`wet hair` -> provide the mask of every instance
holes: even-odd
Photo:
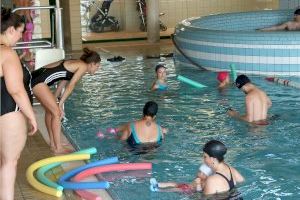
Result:
[[[88,64],[93,63],[97,63],[101,61],[100,55],[98,53],[87,48],[84,48],[83,51],[84,52],[80,58],[80,60],[81,60]]]
[[[251,82],[249,78],[245,75],[241,74],[243,75],[240,75],[236,78],[235,83],[236,87],[240,88],[239,89],[241,88],[246,84]]]
[[[161,68],[165,68],[166,70],[166,67],[164,65],[160,64],[158,64],[157,66],[156,64],[155,71],[156,72]]]
[[[24,18],[14,13],[11,13],[11,9],[6,9],[8,8],[1,7],[1,34],[2,34],[10,27],[14,27],[16,29],[22,25],[23,24],[25,24],[25,22]]]
[[[219,162],[222,162],[224,159],[224,155],[226,154],[227,150],[226,146],[221,142],[216,140],[211,140],[205,144],[203,148],[203,152],[207,153],[210,157],[216,158]]]
[[[146,103],[143,109],[143,115],[145,116],[149,116],[154,117],[157,113],[158,109],[158,105],[157,103],[153,101],[150,101]]]
[[[300,8],[298,8],[298,9],[294,11],[294,15],[300,15]]]

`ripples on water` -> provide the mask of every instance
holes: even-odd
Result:
[[[204,143],[211,139],[217,139],[222,141],[230,148],[225,160],[241,171],[247,181],[239,188],[245,199],[300,199],[299,150],[299,132],[300,100],[297,89],[277,85],[270,83],[259,77],[251,77],[254,83],[266,90],[274,103],[270,113],[280,116],[268,126],[262,127],[254,127],[244,123],[230,119],[226,114],[227,107],[232,107],[244,113],[244,94],[235,88],[230,88],[220,93],[216,88],[215,74],[211,72],[203,72],[196,68],[181,66],[174,66],[172,60],[166,60],[167,66],[169,91],[161,93],[148,91],[155,76],[154,69],[157,60],[150,60],[138,64],[134,58],[119,66],[113,66],[107,63],[103,63],[103,69],[94,76],[85,76],[66,104],[66,111],[68,120],[64,125],[66,130],[80,148],[95,146],[98,150],[97,158],[104,158],[112,156],[118,156],[122,162],[153,162],[153,176],[162,181],[172,180],[182,182],[189,182],[195,177],[201,158],[201,150]],[[112,135],[101,140],[96,138],[96,134],[99,130],[104,131],[109,127],[114,127],[118,125],[141,117],[144,104],[151,99],[159,103],[158,122],[170,130],[163,144],[147,153],[130,149],[124,142],[116,141]],[[143,195],[144,199],[197,199],[197,197],[175,193],[150,193],[148,179],[130,177],[113,180],[110,192],[115,199],[129,200],[138,199]],[[200,90],[178,82],[175,77],[178,73],[209,86]]]

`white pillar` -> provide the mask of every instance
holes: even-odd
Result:
[[[147,0],[147,34],[148,42],[151,43],[158,43],[160,39],[160,35],[159,16],[159,0]]]

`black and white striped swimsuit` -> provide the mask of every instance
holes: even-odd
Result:
[[[38,84],[41,83],[45,83],[49,86],[60,80],[71,80],[74,74],[66,69],[64,66],[64,61],[57,66],[52,68],[41,68],[32,72],[32,79],[31,84],[32,82],[32,88]]]

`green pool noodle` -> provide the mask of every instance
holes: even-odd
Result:
[[[54,168],[62,164],[63,163],[59,162],[57,163],[53,163],[42,167],[37,170],[36,177],[40,182],[48,186],[56,189],[62,191],[63,189],[63,187],[52,181],[48,179],[45,175],[45,173],[53,168]],[[74,154],[93,154],[97,153],[97,149],[93,147],[91,148],[89,148],[78,151],[73,153]]]
[[[232,64],[230,65],[231,73],[232,80],[234,83],[237,77],[236,69],[234,64]]]
[[[187,78],[180,75],[178,75],[177,78],[179,81],[186,83],[197,88],[203,88],[208,86],[201,84],[197,82]]]

